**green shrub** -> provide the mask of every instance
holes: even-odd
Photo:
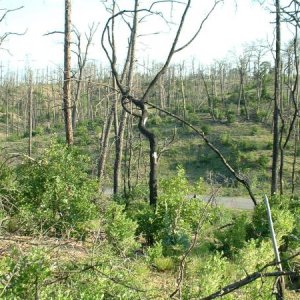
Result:
[[[251,134],[252,136],[256,136],[257,135],[259,131],[259,127],[257,126],[253,126],[251,129]]]
[[[217,291],[220,287],[224,286],[229,283],[231,279],[233,274],[229,270],[230,265],[228,259],[222,255],[223,254],[218,252],[207,256],[202,257],[197,261],[196,272],[196,276],[197,286],[192,293],[187,295],[186,299],[199,299],[212,293]]]
[[[229,109],[226,113],[226,116],[228,123],[234,123],[236,120],[236,116],[234,112],[230,110]]]
[[[202,132],[206,135],[208,135],[210,132],[210,126],[205,124],[206,125],[202,125],[201,128]]]
[[[218,229],[215,231],[215,235],[218,240],[221,244],[219,248],[223,251],[226,256],[232,256],[237,250],[242,248],[246,242],[248,226],[249,224],[249,219],[246,213],[240,213],[242,214],[235,215],[227,226],[223,230]]]
[[[266,155],[260,155],[257,160],[257,162],[261,167],[266,168],[268,167],[269,161],[269,157]]]
[[[91,136],[88,130],[88,128],[82,125],[76,128],[74,136],[78,139],[79,146],[80,145],[87,145],[91,144],[92,141]]]
[[[214,116],[217,118],[215,119],[222,120],[225,118],[224,112],[221,110],[217,108],[216,108],[213,110]]]
[[[145,235],[147,239],[151,238],[158,242],[161,241],[164,248],[164,255],[176,255],[181,253],[187,249],[190,243],[192,233],[195,232],[201,214],[200,214],[205,204],[200,200],[195,198],[187,199],[187,196],[191,191],[183,169],[179,169],[177,176],[167,180],[162,180],[161,185],[160,183],[161,192],[159,196],[157,208],[155,212],[151,208],[141,211],[138,216],[138,223],[139,225],[138,232]]]
[[[280,245],[284,242],[284,238],[288,237],[293,231],[295,228],[295,217],[293,212],[289,210],[288,204],[287,200],[279,197],[272,197],[270,200],[270,204],[275,233]],[[253,215],[253,217],[250,229],[250,237],[259,237],[261,238],[270,237],[270,234],[268,222],[266,208],[264,202],[262,202],[256,206]]]
[[[232,141],[232,139],[230,135],[231,134],[225,133],[223,134],[221,134],[220,139],[221,143],[225,146],[227,146],[231,145]]]
[[[258,149],[258,147],[256,143],[252,141],[248,140],[243,140],[238,143],[238,146],[241,151],[253,151]]]
[[[21,251],[16,250],[12,251],[10,256],[4,256],[0,261],[0,297],[3,299],[37,299],[34,297],[39,297],[40,292],[39,287],[51,273],[49,261],[49,257],[45,251],[41,248],[37,248],[24,255]]]
[[[170,257],[159,257],[154,259],[153,264],[157,269],[157,270],[162,271],[168,271],[174,269],[174,262],[172,258]]]
[[[31,232],[35,229],[41,230],[51,235],[61,235],[67,233],[76,233],[80,234],[84,232],[85,222],[96,216],[96,208],[92,201],[96,197],[97,189],[97,185],[95,181],[89,178],[87,169],[86,168],[89,161],[86,157],[78,154],[75,149],[70,148],[56,144],[52,144],[39,159],[22,164],[18,169],[17,183],[19,191],[18,203],[19,211],[18,216],[25,224],[25,230]]]
[[[162,122],[162,121],[161,117],[157,114],[153,115],[149,118],[148,124],[151,125],[155,125],[159,126]]]
[[[236,273],[236,278],[242,278],[258,270],[267,264],[273,261],[274,257],[271,241],[269,240],[264,240],[260,242],[255,240],[251,239],[245,245],[237,254],[234,260]],[[242,299],[266,299],[270,300],[275,298],[272,293],[273,289],[274,279],[272,278],[265,278],[262,283],[262,280],[257,280],[252,283],[245,286],[238,293],[242,295]],[[273,267],[273,271],[275,271],[276,267]]]
[[[108,241],[115,247],[118,253],[122,253],[123,255],[127,255],[138,248],[138,244],[135,239],[135,235],[137,227],[137,223],[134,221],[128,218],[124,210],[125,205],[120,205],[112,201],[105,211],[104,219],[105,221],[105,232],[107,236]]]

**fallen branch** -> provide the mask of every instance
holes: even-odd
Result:
[[[230,284],[226,286],[214,293],[201,299],[202,300],[209,300],[221,297],[234,291],[254,281],[259,278],[268,277],[292,276],[296,276],[300,277],[300,271],[282,271],[268,272],[264,273],[263,271],[268,267],[277,265],[282,263],[283,262],[288,261],[300,255],[300,251],[291,256],[279,262],[271,262],[262,267],[259,271],[255,272],[236,282]]]
[[[237,289],[238,289],[254,281],[259,278],[268,277],[292,276],[300,276],[300,272],[290,271],[277,271],[273,272],[269,272],[265,273],[257,272],[251,274],[244,278],[239,281],[238,281],[226,286],[220,290],[206,297],[199,299],[202,300],[209,300],[224,296],[225,295],[230,293]]]

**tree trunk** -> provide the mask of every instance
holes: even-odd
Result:
[[[148,115],[147,107],[144,103],[140,103],[140,107],[142,111],[142,115],[139,121],[138,127],[141,133],[148,139],[150,148],[149,151],[150,170],[149,175],[149,196],[150,206],[151,206],[155,209],[157,205],[158,190],[157,177],[157,165],[158,159],[157,148],[157,144],[155,134],[149,131],[145,126],[147,121]]]
[[[33,111],[33,88],[32,77],[32,73],[33,72],[29,71],[29,81],[28,100],[28,131],[29,135],[28,144],[28,154],[31,158],[32,152],[32,137],[33,121],[32,123],[33,117],[32,115]]]
[[[118,129],[118,134],[116,138],[115,145],[115,153],[114,174],[114,184],[113,188],[114,194],[118,194],[119,193],[120,183],[121,166],[123,150],[124,144],[123,146],[124,138],[124,134],[128,115],[126,111],[122,109],[122,112]]]
[[[98,166],[98,173],[99,185],[101,185],[101,181],[103,177],[105,164],[107,155],[108,145],[109,141],[109,137],[111,130],[114,118],[115,112],[116,103],[116,99],[114,99],[110,109],[109,114],[106,118],[106,123],[105,121],[103,133],[100,143],[100,152]]]
[[[280,0],[276,0],[276,48],[275,71],[275,94],[274,101],[273,124],[273,140],[272,163],[272,167],[271,190],[271,195],[277,193],[278,185],[278,170],[279,148],[279,110],[281,90],[281,82],[280,78],[281,72],[281,30],[280,21],[281,23],[280,10]]]
[[[63,95],[63,99],[64,119],[65,125],[66,141],[69,146],[73,144],[73,134],[72,121],[71,98],[71,0],[65,0],[65,27],[64,50],[64,74]]]

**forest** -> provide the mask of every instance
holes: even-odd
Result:
[[[273,16],[274,41],[251,40],[229,59],[216,59],[213,64],[202,65],[194,57],[173,63],[175,55],[189,47],[199,36],[209,19],[214,20],[214,12],[224,1],[214,0],[195,28],[188,28],[188,38],[181,38],[194,5],[192,0],[141,1],[98,0],[109,18],[89,25],[87,32],[81,32],[72,21],[72,0],[64,0],[64,29],[45,33],[48,39],[57,34],[63,38],[63,65],[56,68],[14,70],[0,71],[0,299],[202,299],[300,299],[300,185],[299,58],[300,46],[298,37],[300,4],[298,0],[256,1]],[[159,21],[170,30],[171,42],[163,46],[168,50],[164,62],[139,59],[140,38],[148,34],[145,26],[154,28]],[[1,31],[0,38],[2,52],[8,39],[18,39],[27,32]],[[89,55],[93,43],[100,44],[106,61],[91,61]],[[9,22],[9,15],[22,12],[23,7],[1,8],[0,23]],[[119,27],[126,28],[125,46],[117,40]],[[285,44],[283,26],[288,26],[292,38]]]

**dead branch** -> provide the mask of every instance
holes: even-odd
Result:
[[[7,15],[8,14],[10,13],[21,9],[25,7],[24,6],[20,6],[20,7],[13,9],[11,9],[5,10],[4,14],[0,17],[0,23],[4,20]]]
[[[43,34],[43,36],[46,36],[54,34],[64,34],[64,31],[54,31],[50,32]]]
[[[255,206],[257,205],[257,201],[253,193],[249,183],[244,177],[236,172],[228,162],[221,152],[212,144],[202,131],[199,130],[191,124],[185,120],[184,120],[178,116],[147,101],[146,103],[151,107],[152,107],[170,116],[191,128],[194,132],[196,132],[205,142],[208,147],[217,154],[217,155],[221,160],[226,168],[234,177],[238,182],[242,183],[247,190],[249,195]]]
[[[268,277],[292,276],[300,276],[300,272],[298,271],[282,271],[268,272],[264,273],[263,271],[268,267],[277,265],[285,261],[288,261],[300,255],[300,251],[285,259],[277,263],[275,262],[271,262],[262,267],[259,271],[253,273],[248,275],[242,279],[236,282],[230,284],[224,287],[218,291],[212,294],[201,299],[202,300],[209,300],[221,297],[234,291],[254,281],[259,278]]]
[[[182,50],[190,45],[195,39],[199,34],[202,29],[202,28],[204,24],[210,16],[215,9],[217,5],[221,2],[223,2],[223,0],[215,0],[215,2],[211,9],[209,11],[206,15],[204,19],[202,20],[198,29],[192,38],[185,44],[179,48],[174,51],[176,53]]]
[[[164,144],[160,150],[158,152],[158,156],[157,160],[159,161],[160,158],[162,154],[168,151],[169,150],[169,146],[174,142],[177,130],[176,126],[173,131],[173,135],[172,135],[171,139],[167,140],[165,140]]]

